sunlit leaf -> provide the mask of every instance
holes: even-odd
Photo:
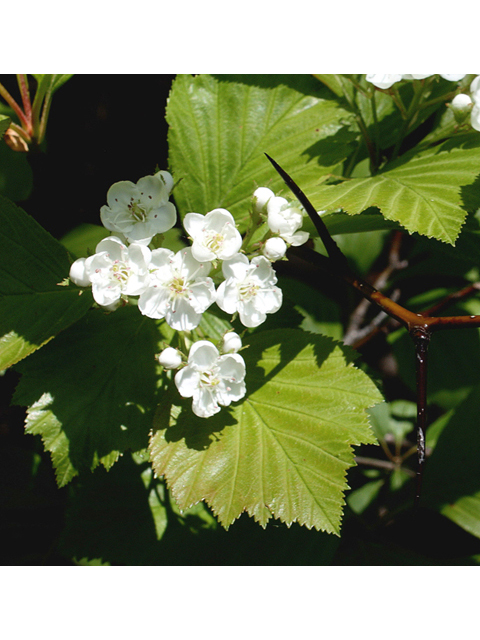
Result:
[[[191,401],[177,402],[176,390],[171,393],[171,412],[163,403],[159,408],[150,445],[151,456],[156,474],[164,475],[180,508],[184,509],[204,499],[224,526],[228,527],[245,510],[264,527],[272,516],[289,525],[293,522],[338,534],[342,515],[347,469],[354,465],[353,445],[376,442],[364,409],[382,400],[380,394],[369,378],[352,364],[353,351],[324,336],[293,330],[262,331],[244,340],[249,346],[243,353],[246,361],[248,398],[208,419],[196,418],[191,411]]]
[[[357,133],[349,129],[353,117],[334,100],[330,92],[311,76],[281,76],[179,75],[175,80],[167,107],[167,120],[169,124],[169,162],[176,179],[181,179],[174,192],[176,202],[182,216],[189,212],[206,213],[216,207],[225,207],[233,214],[241,228],[245,229],[252,195],[257,186],[269,186],[274,190],[286,192],[284,184],[272,169],[264,154],[268,153],[298,180],[303,187],[318,183],[320,176],[329,172],[351,153]]]

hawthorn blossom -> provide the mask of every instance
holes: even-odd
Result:
[[[217,291],[217,304],[223,311],[232,314],[238,311],[242,325],[249,327],[256,327],[265,321],[266,315],[278,311],[282,303],[282,290],[276,286],[277,278],[269,260],[263,256],[254,257],[250,263],[244,254],[238,254],[229,260],[223,263],[222,268],[226,280],[221,283]]]
[[[167,370],[173,369],[177,369],[181,365],[182,361],[181,355],[177,349],[170,347],[168,347],[159,354],[158,359],[159,363]]]
[[[97,245],[95,254],[87,258],[81,258],[73,263],[70,270],[70,279],[79,286],[86,286],[91,282],[93,296],[98,305],[109,307],[119,301],[122,295],[139,295],[146,289],[149,279],[148,267],[151,256],[150,250],[145,246],[135,243],[128,246],[124,245],[119,238],[112,236],[104,239]]]
[[[176,253],[166,248],[159,248],[151,252],[150,271],[150,280],[148,286],[140,296],[138,306],[142,314],[155,319],[165,318],[166,322],[175,330],[188,331],[197,327],[201,319],[203,313],[215,300],[216,295],[213,280],[207,276],[211,268],[211,262],[199,262],[193,257],[191,248],[185,248]]]
[[[309,236],[308,232],[297,230],[303,225],[303,216],[299,208],[288,202],[285,198],[276,196],[270,199],[267,203],[267,218],[268,226],[272,232],[280,235],[288,245],[298,246],[306,242]]]
[[[380,89],[387,89],[400,80],[421,80],[435,74],[366,74],[366,79]],[[464,78],[466,74],[440,74],[441,77],[449,81],[458,81]]]
[[[175,377],[175,383],[181,396],[187,398],[193,397],[192,408],[195,415],[202,418],[210,417],[220,411],[220,405],[229,406],[231,402],[240,400],[246,394],[245,378],[245,363],[242,357],[236,353],[220,355],[218,349],[209,341],[203,340],[193,344],[189,353],[187,366],[178,371]]]
[[[473,107],[471,113],[471,125],[475,130],[480,131],[480,75],[475,77],[470,86],[470,91],[473,103]]]
[[[242,238],[235,225],[235,221],[232,215],[226,209],[218,208],[208,213],[204,216],[197,213],[188,213],[184,219],[184,226],[187,232],[193,241],[192,248],[193,257],[200,262],[218,259],[225,260],[230,258],[236,254],[240,250],[242,243]]]
[[[135,184],[129,181],[123,181],[113,184],[108,191],[107,196],[108,205],[101,206],[100,215],[102,224],[111,231],[123,234],[129,242],[141,242],[147,245],[155,235],[166,231],[172,228],[176,221],[176,208],[168,199],[173,183],[173,178],[167,171],[160,171],[156,175],[143,177]]]

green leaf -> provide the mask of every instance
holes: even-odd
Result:
[[[402,159],[394,166],[373,177],[353,179],[334,186],[321,186],[306,192],[317,210],[333,210],[341,208],[348,214],[358,214],[372,206],[378,207],[386,219],[398,222],[409,231],[436,238],[450,244],[454,244],[466,217],[465,193],[463,188],[473,184],[479,172],[480,160],[480,144],[476,136],[476,143],[462,147],[453,147],[447,143],[408,159]],[[477,192],[476,203],[479,197]]]
[[[2,138],[4,134],[7,130],[10,124],[11,120],[7,115],[4,115],[0,113],[0,139]]]
[[[268,186],[275,190],[287,190],[263,153],[268,153],[304,187],[318,183],[320,176],[329,172],[350,154],[357,134],[349,129],[353,116],[340,107],[329,91],[310,76],[241,76],[179,75],[173,84],[166,115],[169,126],[169,162],[176,179],[181,179],[174,192],[175,200],[182,216],[189,212],[205,213],[217,207],[226,207],[234,216],[241,229],[245,229],[252,195],[257,186]]]
[[[75,74],[32,74],[39,84],[44,86],[44,91],[51,89],[52,95]]]
[[[157,350],[159,335],[154,322],[141,316],[136,308],[124,307],[108,315],[97,309],[92,310],[76,324],[63,332],[53,341],[16,367],[23,374],[15,393],[14,403],[29,407],[26,422],[26,432],[41,435],[46,449],[51,452],[58,483],[62,487],[80,471],[95,468],[100,462],[108,469],[114,464],[120,454],[127,449],[138,450],[146,447],[152,420],[151,412],[156,404],[157,375],[154,355]]]
[[[480,468],[478,461],[480,446],[480,431],[478,427],[478,417],[480,410],[480,386],[476,385],[468,396],[450,415],[438,438],[433,452],[426,466],[424,482],[424,499],[426,504],[437,509],[444,515],[475,536],[480,537]]]
[[[70,263],[67,251],[34,220],[22,210],[6,199],[0,197],[0,243],[2,248],[0,260],[0,369],[7,368],[33,352],[86,313],[93,302],[90,291],[80,292],[79,288],[59,285],[69,275]]]
[[[342,515],[347,469],[354,465],[353,445],[376,442],[369,426],[365,409],[381,401],[381,395],[368,376],[353,366],[354,351],[324,336],[284,329],[257,333],[244,339],[248,347],[243,353],[246,363],[247,399],[209,419],[196,418],[191,411],[191,401],[180,402],[175,388],[171,389],[171,413],[166,403],[160,406],[155,419],[156,431],[151,439],[150,454],[157,475],[164,475],[180,508],[184,509],[201,500],[206,501],[226,529],[244,510],[264,527],[272,516],[289,525],[293,522],[338,534]]]

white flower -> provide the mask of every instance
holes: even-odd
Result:
[[[403,78],[401,74],[367,74],[366,79],[377,87],[381,89],[387,89],[391,87],[394,83],[399,81]]]
[[[254,206],[256,211],[258,212],[262,211],[267,203],[274,195],[273,191],[268,188],[264,187],[260,187],[255,190],[253,195],[254,201]]]
[[[441,77],[449,81],[459,81],[464,78],[466,74],[441,74]]]
[[[229,353],[233,352],[235,353],[241,349],[242,345],[242,341],[239,335],[232,331],[225,334],[223,339],[222,348],[222,353]]]
[[[246,394],[245,378],[245,362],[239,354],[232,354],[220,355],[217,349],[211,342],[203,340],[193,344],[190,350],[187,366],[180,370],[175,376],[175,383],[181,396],[186,398],[193,397],[192,410],[198,417],[207,418],[221,411],[219,405],[228,406],[233,401],[240,400]]]
[[[475,77],[470,86],[470,90],[471,96],[473,103],[473,107],[471,113],[471,125],[475,130],[480,131],[480,75]]]
[[[135,184],[129,181],[121,181],[111,186],[107,194],[108,205],[103,206],[100,212],[101,220],[104,226],[111,231],[123,234],[129,242],[141,242],[147,245],[155,235],[166,231],[173,227],[176,221],[176,210],[174,204],[168,201],[170,190],[173,185],[173,179],[168,172],[159,172],[154,176],[147,176],[142,178]]]
[[[226,209],[218,208],[208,213],[204,216],[197,213],[188,213],[185,217],[184,222],[184,226],[189,236],[193,239],[192,252],[195,259],[201,262],[217,259],[225,260],[230,258],[240,250],[242,242],[241,236],[235,225],[235,221],[232,215]]]
[[[122,295],[139,295],[146,289],[149,278],[148,265],[152,254],[146,246],[134,243],[127,247],[116,237],[112,236],[102,240],[97,246],[95,254],[87,258],[81,258],[73,263],[70,270],[70,279],[80,286],[86,286],[91,282],[93,297],[99,305],[113,309]]]
[[[138,306],[142,314],[155,319],[165,318],[166,322],[175,330],[188,331],[197,327],[205,310],[215,301],[216,294],[213,280],[207,276],[211,268],[211,262],[199,262],[193,257],[191,248],[185,248],[176,253],[164,248],[152,250],[150,265],[150,281],[148,287],[140,296]]]
[[[298,246],[308,241],[309,233],[304,231],[296,231],[303,225],[303,216],[299,208],[290,203],[284,197],[273,197],[267,202],[268,226],[272,232],[279,234],[289,245]]]
[[[272,237],[267,240],[263,248],[263,254],[271,261],[275,261],[280,259],[284,257],[287,249],[287,246],[284,240],[280,237]]]
[[[171,347],[168,347],[159,354],[158,359],[159,363],[166,369],[177,369],[182,363],[182,359],[181,355],[178,350]]]
[[[387,89],[400,80],[419,80],[427,78],[435,74],[367,74],[366,79],[377,87],[383,89]],[[451,81],[458,81],[465,77],[465,74],[440,74],[442,78]]]
[[[232,314],[238,311],[242,323],[248,327],[256,327],[265,321],[267,314],[277,312],[282,303],[282,290],[276,286],[277,279],[270,262],[263,256],[254,257],[250,264],[247,257],[242,254],[238,255],[223,263],[222,268],[226,280],[221,283],[217,291],[217,305],[226,312]]]

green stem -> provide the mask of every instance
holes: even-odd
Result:
[[[29,131],[30,124],[26,118],[25,115],[20,107],[4,86],[0,82],[0,94],[8,104],[14,111],[21,122],[26,131]]]
[[[30,136],[33,133],[32,124],[32,108],[29,91],[28,82],[26,74],[17,74],[17,80],[21,95],[26,119],[29,123],[29,127],[28,132]]]

